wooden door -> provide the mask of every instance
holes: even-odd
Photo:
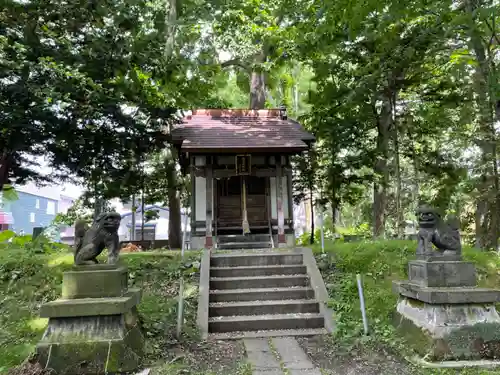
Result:
[[[235,176],[233,177],[217,180],[217,214],[218,226],[219,228],[230,227],[241,227],[242,223],[241,194],[241,176]]]
[[[267,179],[264,177],[246,176],[247,208],[247,214],[250,227],[261,226],[268,226],[267,202],[266,191]]]

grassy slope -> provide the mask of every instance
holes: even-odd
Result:
[[[73,262],[71,254],[37,255],[29,255],[25,250],[15,249],[0,249],[0,328],[0,373],[19,364],[31,353],[46,327],[47,320],[38,317],[38,312],[41,304],[59,297],[61,290],[62,272],[70,268]],[[171,339],[176,325],[178,285],[180,274],[179,268],[181,261],[179,253],[145,253],[123,254],[122,259],[129,267],[130,283],[143,288],[143,299],[139,308],[149,340],[147,340],[148,362],[162,359],[166,343]],[[185,285],[185,306],[186,322],[185,331],[188,336],[195,333],[195,320],[197,297],[197,281],[188,276]],[[187,252],[187,258],[199,258],[199,252]]]
[[[408,261],[414,258],[416,243],[411,241],[379,241],[375,242],[351,243],[327,243],[325,249],[325,254],[321,254],[321,248],[314,248],[318,264],[328,288],[331,299],[331,306],[335,312],[338,325],[338,336],[336,340],[350,343],[354,342],[361,336],[362,324],[356,280],[356,274],[361,273],[363,277],[365,300],[368,319],[373,338],[372,342],[389,346],[404,355],[412,355],[407,351],[408,346],[397,338],[390,322],[391,315],[395,308],[398,297],[392,291],[391,280],[407,278],[407,267]],[[500,284],[500,257],[495,253],[480,252],[469,248],[464,248],[464,259],[476,263],[479,285],[498,288]],[[473,370],[463,370],[460,374],[500,374],[500,371]],[[456,371],[423,370],[424,374],[456,374]]]

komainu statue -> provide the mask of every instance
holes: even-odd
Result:
[[[75,265],[98,264],[97,258],[104,249],[108,248],[108,264],[116,264],[120,250],[119,244],[118,229],[120,224],[121,218],[120,214],[113,212],[107,212],[99,215],[89,229],[86,224],[82,219],[75,222],[75,248],[74,259]]]
[[[452,218],[445,222],[436,209],[425,205],[418,208],[417,213],[419,228],[418,235],[417,256],[449,256],[461,258],[461,242],[458,223],[456,219]],[[435,245],[436,250],[433,249],[432,245]]]

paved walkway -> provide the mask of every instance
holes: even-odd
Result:
[[[243,339],[249,361],[252,365],[253,371],[253,375],[285,375],[284,369],[286,369],[288,375],[321,375],[320,370],[314,367],[307,355],[293,337],[278,337],[274,338]]]

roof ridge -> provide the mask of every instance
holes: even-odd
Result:
[[[198,117],[202,116],[221,117],[246,117],[250,118],[259,117],[263,117],[267,118],[272,117],[280,117],[280,109],[263,109],[257,110],[237,108],[231,108],[229,109],[196,109],[192,110],[192,114],[185,117],[189,117],[187,118],[194,116]]]

